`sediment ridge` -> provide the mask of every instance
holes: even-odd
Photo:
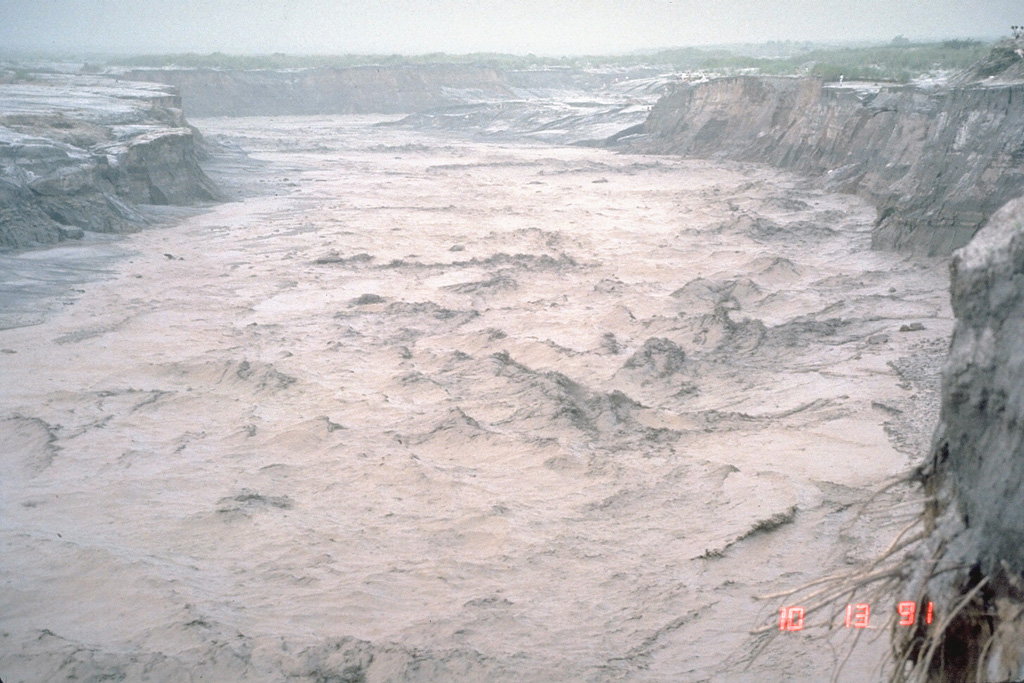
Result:
[[[947,87],[889,86],[867,83],[828,83],[814,79],[791,77],[738,76],[678,86],[659,100],[644,125],[645,138],[632,146],[639,151],[766,163],[818,178],[825,188],[862,195],[876,206],[879,214],[872,235],[872,247],[931,255],[947,254],[966,244],[992,213],[1024,190],[1024,145],[1019,134],[1024,127],[1024,82],[982,81]]]

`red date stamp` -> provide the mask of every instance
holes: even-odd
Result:
[[[934,606],[932,602],[926,602],[919,611],[919,605],[912,601],[902,601],[897,604],[896,610],[898,617],[897,626],[914,626],[920,617],[925,624],[931,624],[934,617]],[[871,606],[867,603],[847,604],[845,611],[844,628],[869,628],[871,619]],[[802,631],[805,624],[805,608],[798,606],[789,606],[780,608],[779,617],[779,631]]]

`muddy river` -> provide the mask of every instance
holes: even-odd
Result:
[[[874,209],[859,198],[813,190],[801,179],[760,166],[612,153],[606,150],[493,141],[387,126],[365,116],[193,120],[211,140],[230,141],[249,152],[251,161],[211,166],[211,175],[246,198],[102,245],[102,269],[32,305],[49,312],[0,329],[0,678],[20,680],[569,681],[828,680],[852,634],[829,614],[773,641],[752,663],[753,630],[777,621],[782,599],[756,599],[871,559],[918,510],[898,488],[880,506],[858,507],[873,488],[919,461],[937,415],[937,375],[951,329],[946,262],[869,251]],[[839,680],[868,680],[888,644],[880,618],[847,661]],[[6,256],[6,291],[49,273],[67,249]]]

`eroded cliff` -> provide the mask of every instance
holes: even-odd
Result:
[[[346,68],[316,68],[288,70],[148,69],[136,69],[123,74],[126,79],[171,84],[179,90],[190,116],[310,115],[323,114],[407,113],[458,102],[511,96],[510,85],[501,71],[486,66],[464,65],[421,65],[417,66],[366,66]]]
[[[82,236],[82,231],[115,232],[130,230],[148,221],[138,205],[184,205],[217,199],[218,192],[198,164],[195,132],[182,117],[179,97],[170,87],[139,83],[119,83],[104,79],[52,75],[32,82],[0,85],[0,203],[0,248],[19,248],[43,245]]]
[[[910,679],[931,681],[1020,680],[1024,675],[1024,629],[1019,620],[1024,611],[1024,431],[1020,428],[1024,421],[1024,201],[1022,197],[1001,208],[969,244],[955,253],[951,264],[953,309],[957,320],[943,376],[941,415],[930,457],[919,471],[927,494],[924,521],[928,532],[909,577],[907,594],[934,601],[936,612],[945,616],[930,633],[903,634],[897,642],[900,656],[914,664]]]
[[[638,146],[642,151],[768,163],[817,178],[827,188],[864,195],[878,207],[878,218],[871,241],[874,247],[934,255],[948,253],[965,244],[993,212],[1024,189],[1024,82],[977,83],[928,90],[912,86],[880,86],[866,83],[828,84],[812,79],[752,76],[727,78],[678,87],[657,102],[644,126],[647,138]]]
[[[180,91],[185,112],[195,116],[409,114],[395,125],[413,128],[449,131],[483,137],[521,140],[525,137],[561,145],[608,138],[641,124],[671,77],[663,67],[648,66],[576,68],[558,67],[514,69],[477,64],[449,64],[440,63],[380,66],[324,67],[284,70],[247,70],[172,68],[128,70],[121,75],[126,78],[171,84]]]

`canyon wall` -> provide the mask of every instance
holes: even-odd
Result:
[[[872,241],[874,247],[932,255],[947,254],[966,243],[992,213],[1024,189],[1024,83],[973,84],[927,90],[911,86],[878,86],[870,84],[826,84],[818,80],[784,77],[730,77],[676,88],[657,102],[644,126],[645,139],[634,146],[638,151],[767,163],[817,178],[826,188],[865,195],[879,210]]]
[[[197,132],[183,119],[178,95],[169,87],[66,76],[42,78],[36,82],[0,85],[0,203],[0,248],[20,248],[44,245],[83,236],[83,230],[99,232],[129,232],[148,221],[140,205],[186,205],[218,199],[218,191],[198,165]]]
[[[175,68],[141,68],[121,72],[121,78],[173,85],[181,94],[185,112],[190,116],[413,114],[436,110],[498,108],[512,103],[521,108],[543,108],[544,102],[558,100],[564,110],[567,101],[597,98],[592,107],[609,99],[653,101],[652,90],[660,92],[665,81],[665,69],[653,66],[637,66],[614,69],[594,69],[559,67],[524,69],[497,68],[483,64],[424,64],[397,66],[324,67],[287,70],[238,70]],[[461,128],[470,129],[480,122],[475,116]]]
[[[407,113],[464,101],[511,97],[510,85],[501,71],[490,67],[470,65],[422,65],[418,66],[366,66],[346,68],[318,68],[286,70],[146,69],[135,69],[122,74],[125,79],[170,84],[180,91],[188,116],[221,116]]]

